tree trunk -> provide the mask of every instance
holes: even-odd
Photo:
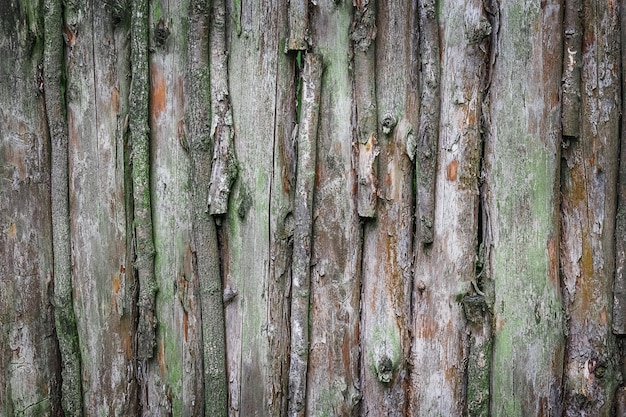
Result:
[[[109,0],[49,0],[14,2],[0,0],[0,293],[0,415],[293,416],[451,415],[455,416],[622,415],[626,409],[626,357],[624,208],[626,203],[622,113],[624,13],[618,3],[583,0],[464,1],[452,0],[373,1]]]
[[[50,149],[43,92],[43,75],[41,62],[44,44],[43,10],[35,4],[19,5],[13,2],[0,2],[0,52],[3,58],[0,64],[0,222],[2,232],[0,236],[0,330],[0,415],[55,415],[60,412],[61,382],[58,342],[55,333],[53,301],[50,296],[54,287],[51,216]]]
[[[489,87],[488,136],[486,146],[487,191],[485,202],[488,236],[489,275],[494,281],[494,340],[491,412],[497,415],[560,415],[564,341],[564,322],[559,281],[559,198],[560,114],[559,91],[561,76],[562,10],[559,2],[524,1],[499,6],[497,27],[493,28],[496,45],[491,68],[491,83]]]

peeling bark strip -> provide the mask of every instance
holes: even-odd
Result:
[[[598,2],[591,0],[583,0],[583,33],[581,81],[581,113],[580,138],[563,151],[561,178],[562,202],[561,206],[562,226],[561,267],[563,276],[564,296],[569,329],[564,380],[565,405],[564,416],[593,415],[606,416],[611,414],[619,370],[616,358],[616,340],[612,333],[611,304],[613,297],[616,201],[621,94],[620,29],[620,2]]]
[[[626,334],[626,117],[622,116],[620,128],[621,132],[620,136],[621,140],[619,170],[618,174],[617,205],[615,239],[616,244],[615,251],[615,276],[613,296],[613,332],[620,335]],[[626,10],[622,10],[621,15],[621,32],[620,36],[622,69],[626,69]],[[626,77],[621,76],[621,83],[622,92],[626,91]],[[626,109],[626,96],[622,93],[622,109]],[[622,395],[626,394],[626,388],[622,389]]]
[[[303,51],[308,49],[308,4],[309,0],[289,0],[289,37],[286,46],[286,52],[291,51]]]
[[[289,402],[288,415],[303,417],[305,412],[306,384],[309,350],[309,320],[310,274],[313,200],[315,183],[316,143],[320,104],[322,67],[323,61],[320,55],[306,53],[302,75],[302,107],[299,127],[297,152],[296,195],[294,206],[294,217],[295,223],[292,274],[291,321],[291,346],[289,378]]]
[[[561,119],[563,136],[567,137],[578,138],[580,131],[580,102],[581,98],[580,83],[580,71],[582,59],[582,0],[564,0],[564,23],[563,67],[562,98],[562,112]]]
[[[361,0],[355,2],[355,9],[351,32],[351,38],[353,42],[354,64],[354,91],[356,110],[357,128],[357,137],[356,150],[358,157],[357,171],[358,181],[357,204],[358,212],[361,217],[370,218],[376,215],[378,158],[379,150],[377,139],[377,119],[375,70],[376,66],[375,55],[376,21],[376,4],[374,0]]]
[[[421,76],[420,83],[422,91],[416,154],[417,158],[416,174],[417,190],[417,218],[419,222],[417,229],[419,240],[423,243],[432,243],[434,234],[435,189],[436,177],[437,147],[439,132],[440,104],[440,63],[439,30],[437,15],[438,0],[418,0],[419,12]]]
[[[186,132],[188,139],[191,162],[190,181],[192,185],[192,208],[194,265],[195,273],[199,282],[202,325],[202,346],[204,373],[204,416],[226,417],[228,413],[227,394],[224,309],[222,298],[222,278],[220,272],[217,234],[214,221],[207,212],[208,186],[211,175],[210,108],[209,31],[209,4],[204,0],[192,0],[190,4],[187,74],[185,78],[185,100]]]
[[[148,118],[149,110],[148,34],[149,0],[132,0],[131,32],[131,67],[132,75],[130,91],[129,125],[130,131],[132,173],[136,254],[135,267],[137,271],[139,285],[138,308],[139,319],[137,327],[137,359],[144,360],[153,357],[156,342],[155,335],[156,324],[155,307],[156,284],[154,270],[154,258],[155,254],[151,214],[150,179],[150,146]]]
[[[228,54],[226,46],[226,12],[224,0],[218,0],[213,3],[210,43],[211,67],[212,127],[211,137],[213,138],[214,149],[212,171],[209,189],[208,202],[209,212],[212,216],[226,214],[228,210],[228,201],[232,185],[237,176],[238,167],[235,152],[233,119],[228,87]]]
[[[63,411],[66,416],[82,416],[82,390],[81,363],[76,322],[72,301],[72,273],[70,240],[69,188],[68,163],[68,128],[64,113],[65,99],[61,91],[61,78],[63,70],[63,52],[64,48],[61,30],[63,26],[61,0],[45,0],[44,13],[45,34],[44,39],[44,76],[46,111],[51,144],[51,200],[54,272],[54,306],[56,331],[61,355],[62,376],[61,399]]]

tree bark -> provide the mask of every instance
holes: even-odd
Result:
[[[127,97],[129,89],[127,82],[129,49],[126,27],[114,30],[113,18],[104,5],[86,1],[75,1],[65,8],[65,24],[63,30],[66,47],[67,94],[66,99],[69,140],[69,164],[70,224],[72,248],[72,279],[74,287],[74,308],[76,315],[82,364],[83,414],[136,414],[136,397],[132,394],[136,386],[134,359],[134,275],[126,272],[134,267],[127,251],[127,216],[124,205],[126,188],[125,153],[125,116],[128,111]]]
[[[482,289],[488,294],[489,277],[478,264],[479,206],[479,183],[482,153],[481,120],[487,78],[491,25],[481,2],[451,2],[441,4],[448,12],[441,19],[442,70],[440,79],[441,107],[437,169],[433,174],[437,179],[435,193],[432,244],[416,244],[416,259],[413,315],[415,336],[412,355],[413,372],[412,385],[415,395],[412,409],[414,413],[428,415],[462,415],[466,409],[469,415],[488,415],[490,345],[488,341],[490,324],[486,315],[488,299]],[[418,187],[418,214],[420,196]],[[428,105],[429,101],[423,101],[422,106]]]
[[[414,154],[409,149],[415,142],[417,121],[418,87],[415,79],[418,63],[411,59],[418,50],[417,39],[404,40],[404,36],[417,30],[416,12],[411,4],[393,4],[378,1],[375,67],[377,118],[380,122],[376,127],[379,146],[377,208],[376,219],[364,226],[362,286],[361,337],[361,377],[363,393],[361,411],[362,415],[407,415],[409,402],[408,387],[409,380],[410,332],[410,306],[413,263],[414,194],[413,190]],[[406,42],[411,46],[399,53],[397,45]],[[359,83],[355,81],[355,89],[360,89]]]
[[[61,357],[62,382],[61,397],[64,414],[68,416],[82,416],[82,407],[81,362],[73,300],[69,200],[68,180],[69,176],[68,153],[68,128],[65,113],[65,99],[62,88],[62,78],[64,67],[64,51],[63,38],[60,33],[63,27],[62,5],[60,1],[50,0],[45,2],[44,26],[45,30],[44,39],[43,78],[46,106],[46,113],[51,145],[51,211],[54,265],[54,288],[55,324]]]
[[[185,96],[185,130],[182,137],[183,149],[187,148],[191,162],[189,182],[191,186],[191,205],[193,220],[193,230],[192,241],[194,276],[197,281],[196,287],[199,291],[201,314],[204,383],[203,389],[204,397],[200,396],[195,399],[199,402],[204,401],[204,415],[222,417],[227,415],[227,391],[224,311],[217,232],[214,220],[207,211],[208,193],[208,186],[211,177],[213,148],[210,135],[211,116],[209,37],[210,4],[203,0],[191,0],[190,5],[190,22],[188,35],[187,70],[184,82]]]
[[[568,333],[564,379],[565,406],[564,415],[571,416],[583,413],[605,416],[612,415],[614,395],[618,378],[619,367],[611,316],[615,259],[614,242],[619,141],[619,117],[621,101],[619,31],[619,4],[582,1],[581,90],[580,117],[580,138],[568,138],[563,154],[561,189],[563,197],[561,211],[563,233],[561,252],[565,306],[568,317]]]
[[[0,1],[0,311],[0,415],[192,415],[196,416],[547,415],[621,415],[626,407],[624,228],[624,148],[621,144],[624,43],[621,4],[586,0],[461,1],[453,0],[372,1],[130,0]]]
[[[559,1],[524,1],[524,2],[496,4],[495,48],[489,91],[488,132],[486,155],[487,183],[486,208],[490,244],[488,248],[489,276],[494,278],[495,290],[493,310],[495,324],[494,337],[491,413],[495,415],[560,415],[564,344],[564,321],[559,281],[559,232],[558,209],[559,205],[560,115],[559,90],[561,79],[562,27],[562,9]]]
[[[58,345],[54,333],[54,312],[49,293],[54,286],[51,219],[50,146],[45,114],[43,67],[41,63],[44,44],[43,10],[39,4],[28,3],[23,5],[11,2],[1,2],[0,7],[0,50],[2,58],[0,65],[0,268],[2,275],[0,282],[0,396],[0,414],[8,416],[19,415],[36,415],[49,416],[61,413],[60,396],[61,380]]]

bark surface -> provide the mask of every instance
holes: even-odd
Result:
[[[0,265],[0,415],[308,416],[501,415],[621,415],[626,408],[625,229],[626,173],[623,161],[624,14],[619,3],[584,0],[463,1],[451,0],[373,1],[132,0],[0,1]]]

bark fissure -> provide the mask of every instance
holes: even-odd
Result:
[[[139,285],[138,304],[137,347],[137,359],[141,362],[153,357],[156,340],[155,334],[157,322],[155,311],[155,300],[157,289],[154,267],[155,255],[152,222],[150,181],[149,92],[148,46],[149,28],[149,4],[147,0],[133,0],[131,22],[131,79],[129,116],[134,212],[135,262]]]
[[[312,241],[312,217],[315,181],[316,145],[321,90],[322,64],[322,56],[314,54],[306,54],[304,58],[304,67],[302,73],[302,106],[299,123],[297,145],[297,160],[294,211],[294,222],[291,297],[291,345],[289,379],[289,402],[288,415],[301,417],[305,415],[306,395],[306,380],[308,364],[309,344],[310,265]]]
[[[436,170],[441,100],[440,99],[440,52],[439,27],[437,15],[439,5],[437,0],[419,0],[420,54],[421,69],[420,76],[421,97],[419,126],[417,138],[416,161],[417,203],[418,239],[423,243],[428,244],[433,242],[434,231],[435,193]]]
[[[68,129],[65,117],[65,104],[62,92],[64,56],[61,29],[63,24],[61,0],[46,0],[44,7],[45,12],[44,19],[45,28],[44,47],[44,82],[47,120],[51,146],[51,196],[54,278],[54,306],[56,331],[61,357],[62,374],[61,403],[65,416],[82,416],[82,392],[81,363],[76,318],[72,302],[72,270],[70,240],[69,187]]]

